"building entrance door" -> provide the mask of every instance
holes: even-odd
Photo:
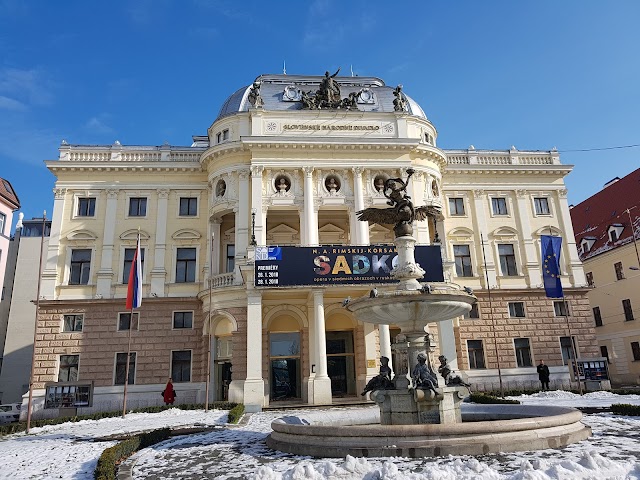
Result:
[[[327,331],[326,336],[327,366],[327,373],[331,380],[331,384],[332,396],[339,397],[356,395],[355,369],[355,359],[353,343],[353,331]]]
[[[295,399],[300,398],[301,394],[301,386],[299,381],[300,375],[300,332],[292,332],[290,333],[270,333],[270,397],[272,401]]]

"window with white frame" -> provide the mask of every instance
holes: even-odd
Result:
[[[129,211],[128,215],[131,217],[145,217],[147,208],[147,197],[130,197],[129,200]]]
[[[0,213],[0,235],[4,235],[5,226],[6,222],[6,216],[4,213]]]
[[[570,359],[575,358],[574,353],[574,346],[576,339],[573,337],[564,336],[560,337],[560,341],[561,351],[563,361],[563,365],[568,365]]]
[[[191,378],[191,366],[192,354],[191,350],[186,350],[182,351],[172,351],[171,356],[171,377],[173,382],[190,382]]]
[[[181,197],[179,201],[179,216],[197,216],[197,210],[198,199],[193,197]]]
[[[229,131],[230,130],[226,129],[222,131],[222,140],[225,141],[229,139]]]
[[[514,345],[516,358],[516,362],[518,367],[531,367],[532,365],[530,342],[528,338],[514,338]]]
[[[124,251],[123,276],[122,281],[123,284],[128,284],[129,279],[134,256],[137,248],[126,248]],[[141,247],[141,261],[142,271],[144,272],[145,249]]]
[[[226,249],[226,272],[231,274],[234,270],[235,266],[235,245],[233,244],[227,244]]]
[[[460,198],[456,197],[457,198],[449,198],[449,212],[451,216],[461,216],[465,215],[464,198]]]
[[[63,321],[62,332],[82,332],[83,328],[83,314],[64,314],[63,317]]]
[[[483,340],[467,340],[467,344],[469,361],[469,369],[484,369],[485,365],[483,345]]]
[[[193,311],[179,311],[173,313],[173,329],[191,329],[193,326]]]
[[[178,248],[176,252],[176,283],[191,283],[196,281],[196,256],[197,252],[196,248]]]
[[[550,215],[550,211],[548,198],[544,197],[535,197],[534,200],[535,211],[536,215]]]
[[[95,211],[96,197],[79,197],[77,200],[77,217],[95,217]]]
[[[91,257],[92,249],[72,249],[71,252],[69,283],[71,285],[89,285]]]
[[[494,215],[508,215],[507,204],[506,198],[502,197],[495,197],[491,199],[492,203],[492,211]]]
[[[524,318],[525,316],[525,309],[524,302],[517,301],[515,302],[508,302],[509,316],[515,318]]]
[[[632,321],[634,320],[634,316],[632,307],[630,299],[623,299],[622,302],[624,312],[625,320],[626,321]]]
[[[624,271],[622,262],[616,262],[614,265],[615,274],[616,276],[616,280],[620,280],[625,279]]]
[[[498,248],[499,258],[501,270],[503,276],[518,276],[515,253],[513,244],[498,244]]]
[[[472,277],[473,275],[470,251],[469,245],[453,245],[455,263],[456,275],[459,277]]]
[[[118,331],[125,331],[131,329],[131,312],[122,312],[118,314]],[[134,312],[133,315],[133,330],[139,330],[139,312]]]
[[[59,359],[59,363],[58,382],[73,382],[78,380],[79,360],[79,355],[60,355]]]
[[[560,316],[565,317],[569,315],[568,306],[566,302],[562,300],[560,301],[554,301],[554,310],[555,316]]]
[[[123,352],[124,353],[116,353],[115,376],[114,381],[114,385],[124,385],[126,373],[127,353]],[[129,385],[135,384],[136,355],[135,351],[129,354],[129,371],[127,383]]]
[[[623,232],[624,226],[621,224],[614,224],[609,227],[608,232],[609,238],[612,243],[614,243],[618,241],[622,232]]]

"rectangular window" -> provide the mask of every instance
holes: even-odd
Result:
[[[226,267],[226,272],[231,274],[234,270],[235,266],[235,245],[231,244],[227,244]]]
[[[229,139],[229,131],[228,129],[224,129],[222,133],[223,141],[225,141]]]
[[[69,285],[85,285],[89,284],[91,256],[91,249],[73,249],[71,255],[70,272]]]
[[[115,376],[114,385],[124,385],[126,370],[127,353],[126,352],[122,353],[116,353],[116,359]],[[130,385],[135,384],[135,375],[136,357],[136,353],[131,352],[129,356],[129,372],[127,384]]]
[[[498,247],[499,257],[502,275],[505,276],[517,276],[518,274],[516,266],[516,262],[514,250],[514,246],[511,244],[499,244]]]
[[[79,355],[60,355],[58,382],[74,382],[78,380]]]
[[[593,273],[591,272],[586,272],[586,279],[588,286],[589,286],[593,287],[594,285]]]
[[[626,299],[622,300],[623,310],[624,308],[625,321],[630,321],[634,320],[634,317],[631,303],[630,299]]]
[[[218,132],[216,135],[216,143],[220,143],[221,141],[221,132]]]
[[[640,342],[631,342],[632,353],[634,361],[640,361]]]
[[[83,329],[83,314],[67,314],[63,316],[63,332],[81,332]]]
[[[598,327],[602,326],[603,324],[601,313],[599,307],[593,307],[593,313],[595,322],[595,326]]]
[[[193,311],[186,311],[184,312],[174,312],[173,317],[173,329],[191,329],[193,325]]]
[[[565,301],[554,301],[554,308],[555,316],[561,316],[565,317],[569,315],[567,304]]]
[[[600,350],[601,356],[606,358],[608,363],[609,362],[610,362],[608,353],[608,349],[607,346],[600,346]]]
[[[477,303],[475,303],[474,305],[473,303],[471,310],[467,313],[464,316],[464,318],[478,319],[480,317]]]
[[[621,280],[625,278],[623,268],[622,262],[618,262],[614,264],[614,266],[616,277],[617,280]]]
[[[454,252],[455,266],[456,272],[457,277],[472,277],[473,275],[471,262],[470,249],[469,245],[453,245]]]
[[[176,275],[176,283],[188,283],[195,282],[196,276],[196,248],[177,248]]]
[[[463,198],[450,198],[449,201],[450,216],[460,216],[465,215],[464,200]]]
[[[515,338],[514,343],[517,366],[520,367],[531,367],[532,365],[531,355],[530,348],[530,343],[528,338]]]
[[[510,317],[520,318],[524,318],[525,316],[525,311],[524,302],[509,302],[508,304]]]
[[[197,216],[197,198],[182,197],[180,199],[180,203],[179,216]]]
[[[146,216],[147,201],[147,197],[134,197],[129,199],[129,216],[138,216],[142,217]]]
[[[550,213],[548,199],[543,197],[544,198],[534,198],[535,211],[537,215],[549,215]]]
[[[82,197],[78,199],[78,205],[77,216],[87,217],[91,217],[95,216],[95,205],[96,199],[91,197]]]
[[[469,365],[470,369],[481,369],[485,368],[483,345],[482,340],[467,340],[468,353],[469,357]]]
[[[492,206],[493,214],[496,215],[508,215],[506,198],[498,197],[496,198],[492,198]]]
[[[191,350],[186,350],[184,351],[173,351],[171,361],[171,377],[173,382],[189,382],[191,373]]]
[[[136,249],[134,248],[126,248],[124,252],[123,276],[122,283],[124,284],[128,284],[129,277],[132,264]],[[144,272],[145,249],[141,247],[141,257],[142,271]]]
[[[574,358],[574,351],[572,343],[572,340],[575,344],[575,337],[571,337],[571,339],[568,337],[560,337],[561,353],[562,353],[563,365],[568,365],[569,361]]]
[[[118,331],[125,331],[130,329],[131,323],[131,312],[125,312],[123,313],[119,313],[118,320]],[[133,330],[139,330],[139,312],[135,312],[133,319]]]
[[[0,235],[4,235],[5,226],[6,220],[6,216],[4,213],[0,213]]]

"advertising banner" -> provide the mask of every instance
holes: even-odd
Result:
[[[398,261],[397,251],[395,245],[372,245],[365,246],[271,247],[256,247],[255,270],[255,287],[324,286],[346,284],[368,284],[397,282],[389,274]],[[425,276],[417,281],[426,282],[438,282],[444,280],[440,246],[415,246],[415,260],[426,272]]]

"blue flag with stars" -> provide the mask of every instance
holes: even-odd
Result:
[[[559,262],[562,242],[562,238],[557,236],[541,235],[541,242],[542,264],[542,274],[545,291],[548,298],[563,298],[563,291],[561,283]]]

